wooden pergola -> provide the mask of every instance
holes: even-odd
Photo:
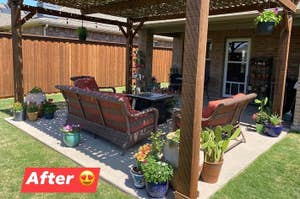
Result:
[[[81,10],[82,15],[75,14],[40,8],[23,5],[23,0],[9,0],[11,11],[14,77],[15,100],[23,101],[23,73],[22,50],[22,35],[21,26],[28,20],[37,13],[40,13],[83,20],[110,24],[119,26],[127,40],[126,55],[126,92],[131,93],[132,59],[133,39],[138,30],[142,28],[144,21],[149,21],[182,18],[186,18],[185,35],[182,99],[182,120],[179,159],[179,165],[176,177],[177,185],[175,194],[176,198],[196,198],[198,194],[199,166],[200,138],[204,83],[205,57],[208,27],[208,15],[226,14],[245,11],[262,10],[266,8],[283,7],[284,20],[280,28],[280,39],[278,55],[278,61],[276,65],[276,78],[273,109],[282,116],[282,110],[284,98],[290,40],[292,24],[292,18],[291,14],[295,12],[298,1],[286,0],[40,0],[44,2],[79,9]],[[102,13],[127,18],[127,22],[90,17],[85,14]],[[21,18],[20,10],[29,11],[29,14]]]

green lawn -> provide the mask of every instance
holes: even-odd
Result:
[[[256,199],[293,199],[300,198],[300,134],[291,133],[281,141],[273,146],[272,148],[262,155],[243,172],[238,176],[230,181],[225,187],[216,193],[212,198],[215,199]]]
[[[95,194],[91,193],[79,194],[22,194],[20,191],[24,169],[27,167],[78,167],[78,165],[62,155],[37,141],[22,131],[7,123],[3,118],[9,116],[12,99],[4,99],[0,101],[0,172],[1,176],[0,181],[0,199],[14,198],[71,198],[69,199],[78,198],[113,198],[111,199],[120,198],[132,198],[109,184],[102,181],[99,182],[97,191]],[[62,96],[58,94],[49,96],[57,101],[63,100]]]

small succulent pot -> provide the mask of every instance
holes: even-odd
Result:
[[[25,117],[24,111],[14,111],[13,113],[14,117],[14,121],[24,121]]]
[[[267,134],[269,136],[274,137],[278,137],[281,133],[283,128],[281,124],[276,126],[274,126],[271,124],[268,123],[264,126],[266,126],[265,130],[265,134]]]
[[[64,133],[63,140],[64,144],[69,147],[74,147],[78,145],[80,141],[80,132],[78,131],[70,133]]]
[[[36,121],[38,118],[38,112],[27,112],[27,117],[29,121]]]
[[[164,198],[168,190],[169,186],[169,182],[159,183],[146,182],[146,190],[149,196],[153,198]]]
[[[219,162],[208,162],[204,161],[203,167],[201,172],[201,176],[200,176],[202,181],[209,183],[216,183],[218,180],[221,169],[223,164],[223,160]]]
[[[133,167],[131,168],[130,169],[130,173],[132,177],[134,184],[135,187],[140,189],[145,187],[145,181],[144,176],[140,171],[139,173],[137,167]]]
[[[265,125],[260,123],[256,123],[256,132],[260,133],[264,133],[265,129]]]

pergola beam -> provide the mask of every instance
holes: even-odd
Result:
[[[297,0],[294,2],[290,0],[278,0],[282,7],[289,11],[296,12],[297,7],[297,3],[300,1]]]
[[[21,9],[25,11],[28,11],[32,13],[39,13],[44,14],[61,17],[69,18],[74,19],[101,23],[114,25],[127,27],[127,24],[128,23],[115,20],[106,19],[102,18],[88,16],[72,13],[65,12],[49,9],[44,8],[40,7],[35,7],[27,5],[22,5]]]

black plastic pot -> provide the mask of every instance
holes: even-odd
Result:
[[[273,32],[275,26],[275,22],[259,22],[257,25],[257,32],[263,34],[269,34]]]

